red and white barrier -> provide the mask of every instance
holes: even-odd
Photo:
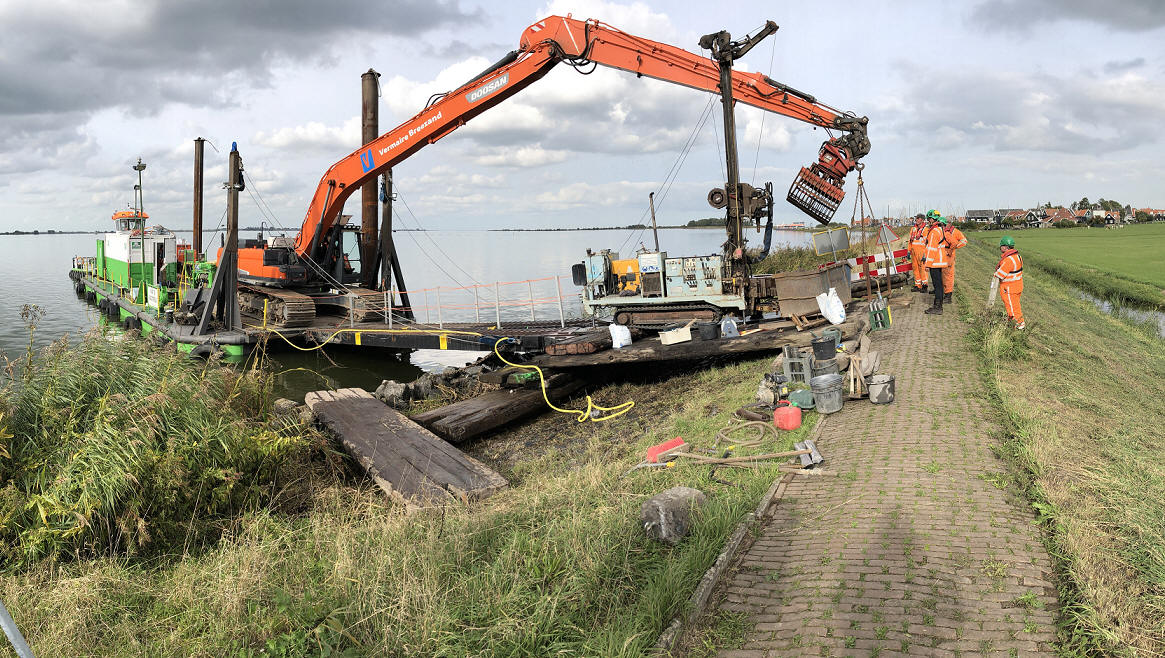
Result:
[[[911,271],[911,265],[908,261],[898,262],[907,257],[909,253],[908,249],[903,248],[890,253],[888,266],[874,267],[876,263],[883,263],[887,261],[886,253],[880,253],[847,259],[847,263],[851,266],[851,283],[863,280],[866,274],[862,265],[868,262],[871,266],[869,272],[870,277],[884,276],[888,267],[893,274]],[[824,265],[824,267],[832,266],[836,262],[831,262]]]

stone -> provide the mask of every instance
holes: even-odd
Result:
[[[375,397],[385,403],[395,408],[403,407],[409,398],[409,390],[407,385],[401,383],[393,380],[384,380],[376,390]]]
[[[698,509],[707,503],[707,496],[699,490],[689,487],[677,486],[657,494],[643,503],[641,507],[640,519],[646,533],[649,538],[674,546],[678,544],[689,532],[694,522],[694,516]]]
[[[408,385],[409,395],[410,399],[420,400],[428,397],[433,393],[436,381],[441,377],[430,373],[425,373]]]
[[[300,405],[292,400],[284,398],[277,398],[273,404],[273,414],[282,416],[295,413]]]

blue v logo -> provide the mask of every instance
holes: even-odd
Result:
[[[364,173],[370,172],[374,167],[374,163],[371,149],[370,149],[360,155],[360,158]]]

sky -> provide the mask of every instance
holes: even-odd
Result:
[[[360,146],[360,75],[371,67],[381,74],[380,129],[384,133],[421,111],[431,95],[455,89],[511,50],[527,26],[551,14],[596,19],[626,32],[697,52],[700,35],[726,29],[737,39],[773,19],[781,28],[736,64],[815,95],[822,103],[869,118],[870,151],[863,177],[876,212],[899,216],[933,208],[956,215],[967,209],[1070,203],[1083,197],[1115,199],[1139,207],[1165,207],[1165,159],[1160,158],[1165,102],[1165,3],[1158,0],[838,0],[829,4],[743,0],[723,5],[698,2],[395,0],[134,0],[0,0],[0,230],[97,230],[111,227],[110,214],[132,204],[136,160],[145,161],[143,206],[156,222],[178,229],[190,227],[194,138],[206,137],[206,226],[213,229],[224,213],[227,152],[237,141],[249,182],[241,202],[242,225],[269,222],[297,231],[321,175]],[[619,226],[646,221],[650,191],[662,225],[717,215],[705,197],[725,180],[719,107],[708,94],[602,67],[587,77],[561,64],[540,81],[395,167],[397,227],[445,229]],[[796,171],[815,160],[824,131],[785,117],[744,107],[736,112],[742,180],[778,189],[777,222],[808,220],[782,198]],[[851,173],[838,219],[851,218],[856,178]],[[359,194],[349,199],[346,213],[359,215]]]

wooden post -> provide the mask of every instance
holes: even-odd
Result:
[[[535,321],[534,295],[532,281],[528,280],[528,285],[530,300],[530,317],[531,321]]]
[[[499,283],[495,281],[495,326],[499,329],[501,328],[500,313],[500,288]]]
[[[376,268],[379,243],[377,217],[377,207],[378,203],[376,177],[361,185],[361,242],[360,246],[361,262],[361,286],[371,289],[377,288],[378,278]],[[362,144],[367,144],[378,137],[378,80],[380,74],[370,69],[361,75],[362,97]]]
[[[439,327],[443,329],[443,316],[442,307],[441,292],[441,288],[439,285],[436,290],[437,306],[438,317],[439,323]]]

